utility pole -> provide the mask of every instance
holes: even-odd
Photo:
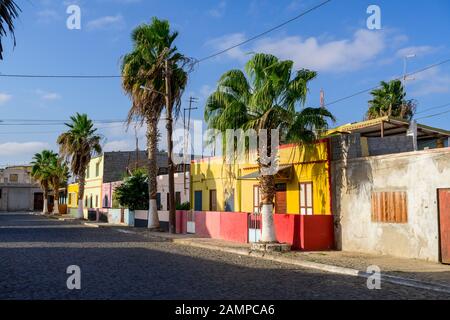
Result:
[[[325,93],[323,89],[321,89],[320,94],[320,107],[323,108],[325,107]]]
[[[415,80],[413,79],[408,79],[407,69],[407,65],[408,59],[415,58],[416,56],[415,54],[412,54],[404,56],[403,73],[403,79],[402,83],[405,90],[406,92],[406,82],[409,80]]]
[[[199,99],[191,96],[189,99],[189,106],[188,108],[184,108],[183,113],[183,121],[185,133],[184,142],[184,153],[189,152],[187,151],[188,147],[188,142],[187,138],[189,135],[190,131],[190,127],[191,111],[194,110],[198,109],[197,107],[193,108],[192,104],[197,102],[198,100]],[[183,167],[183,171],[184,177],[183,175],[184,186],[184,190],[186,191],[187,190],[186,177],[186,161],[182,161],[184,162]],[[186,123],[186,111],[188,111],[188,120],[186,125]]]
[[[168,153],[168,171],[169,193],[169,232],[175,235],[176,231],[176,218],[175,197],[174,166],[172,158],[173,146],[172,136],[173,124],[172,106],[171,87],[171,68],[169,68],[169,62],[167,58],[165,61],[165,85],[166,91],[165,96],[166,104],[167,120],[166,127],[167,131]]]

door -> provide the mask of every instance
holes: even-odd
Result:
[[[202,191],[195,191],[194,198],[194,210],[197,211],[202,211]]]
[[[278,184],[276,185],[275,206],[275,214],[287,214],[287,188],[286,184]]]
[[[210,190],[210,206],[209,210],[215,212],[213,211],[217,211],[217,191],[215,190]]]
[[[43,209],[43,193],[34,193],[34,205],[33,207],[34,211],[42,211]]]
[[[438,189],[439,204],[439,208],[440,242],[440,255],[441,263],[450,264],[450,189]]]

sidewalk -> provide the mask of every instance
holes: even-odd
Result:
[[[101,227],[112,227],[120,232],[140,235],[149,238],[160,238],[177,244],[201,248],[254,257],[293,265],[306,268],[346,275],[366,278],[372,274],[367,274],[367,267],[376,266],[380,268],[382,275],[382,281],[424,289],[450,293],[450,266],[425,261],[392,257],[349,252],[334,251],[326,252],[306,252],[294,251],[286,253],[264,253],[252,251],[250,244],[237,243],[215,239],[199,238],[194,235],[177,235],[161,232],[152,232],[146,229],[131,228],[98,224]]]

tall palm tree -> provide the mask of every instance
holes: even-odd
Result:
[[[373,98],[369,102],[369,108],[365,117],[369,120],[385,116],[390,116],[399,118],[410,121],[414,116],[416,109],[416,105],[415,101],[406,99],[406,93],[403,85],[400,80],[394,80],[389,82],[382,81],[379,88],[376,89],[371,92]]]
[[[167,107],[168,133],[168,141],[171,141],[172,128],[171,123],[173,105],[175,112],[179,111],[181,96],[187,81],[187,76],[183,69],[177,64],[187,60],[177,52],[177,48],[172,45],[179,33],[170,31],[170,25],[168,21],[153,18],[151,24],[143,24],[135,29],[132,34],[133,46],[133,51],[124,56],[122,65],[123,85],[124,89],[132,99],[132,106],[128,115],[128,124],[136,120],[147,124],[147,140],[149,188],[149,228],[159,228],[159,223],[156,200],[157,196],[157,176],[158,170],[156,162],[156,155],[159,135],[157,127],[163,108]],[[166,60],[171,66],[171,75],[169,84],[171,100],[168,107],[167,106],[166,75]],[[169,142],[169,176],[173,176],[173,168],[171,171],[171,151]]]
[[[49,168],[51,177],[50,178],[50,185],[53,190],[54,195],[54,199],[53,214],[59,214],[59,191],[60,187],[65,185],[69,178],[69,169],[66,163],[60,158],[55,154],[51,159]]]
[[[20,11],[20,9],[17,5],[14,0],[2,0],[0,3],[0,60],[3,60],[3,48],[1,39],[7,34],[8,29],[12,36],[13,37],[14,45],[16,44],[14,33],[14,27],[13,20],[17,18]]]
[[[304,108],[309,82],[316,77],[316,73],[309,70],[303,69],[294,73],[292,61],[282,61],[272,55],[259,53],[254,55],[250,61],[246,64],[245,73],[240,70],[231,70],[222,75],[218,83],[217,89],[207,100],[205,111],[205,119],[209,127],[223,132],[229,129],[253,129],[259,134],[263,129],[267,130],[267,158],[273,157],[271,145],[271,130],[279,130],[281,136],[285,142],[298,143],[308,143],[316,139],[318,131],[327,129],[327,120],[334,120],[333,115],[324,108]],[[259,180],[262,198],[262,215],[263,225],[261,242],[277,242],[273,221],[273,203],[275,192],[275,179],[273,174],[267,174],[270,165],[261,160],[262,155],[257,150],[260,175]]]
[[[78,181],[79,185],[78,202],[78,213],[77,218],[81,219],[83,216],[83,202],[85,186],[85,178],[87,167],[93,155],[102,154],[102,148],[100,143],[101,139],[100,135],[96,134],[97,129],[95,128],[93,123],[86,114],[75,113],[77,114],[71,117],[71,123],[65,123],[69,130],[63,133],[58,137],[57,142],[60,147],[60,154],[62,158],[70,164],[71,171]]]
[[[38,181],[43,191],[43,214],[48,214],[48,198],[49,190],[51,183],[51,165],[52,159],[58,156],[52,151],[47,150],[43,150],[42,152],[34,155],[32,163],[32,169],[31,174],[34,179]]]

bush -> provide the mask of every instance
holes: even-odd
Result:
[[[138,210],[148,210],[149,206],[148,179],[146,172],[142,169],[138,169],[133,172],[131,176],[125,178],[124,183],[120,186],[116,188],[113,198],[117,200],[121,207],[128,208],[133,211]]]
[[[176,206],[176,210],[183,210],[185,211],[190,210],[190,202],[184,202],[186,203],[179,204]]]

